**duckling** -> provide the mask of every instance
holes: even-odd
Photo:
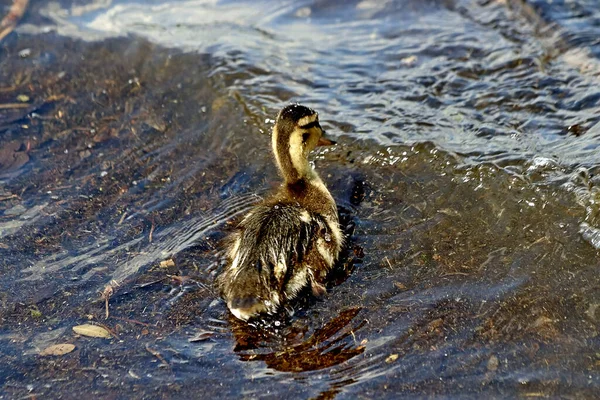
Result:
[[[343,238],[339,223],[336,204],[332,196],[317,173],[308,161],[308,155],[315,147],[334,143],[323,137],[324,132],[319,122],[318,114],[313,109],[297,104],[292,104],[283,108],[277,116],[272,135],[272,148],[276,164],[283,179],[283,183],[274,195],[252,209],[242,220],[233,234],[229,237],[228,262],[218,279],[222,295],[231,313],[239,319],[246,321],[263,313],[272,314],[284,303],[298,296],[302,289],[310,286],[314,295],[320,297],[326,292],[323,282],[339,256],[343,243]]]

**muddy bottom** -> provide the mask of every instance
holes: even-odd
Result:
[[[92,43],[48,33],[10,35],[0,45],[0,78],[0,398],[73,398],[90,395],[106,398],[378,398],[404,396],[489,398],[494,397],[596,397],[600,389],[600,297],[599,252],[592,244],[598,223],[596,166],[572,170],[540,158],[474,163],[472,155],[446,151],[428,141],[403,146],[349,133],[351,121],[321,111],[322,124],[337,137],[338,145],[318,151],[314,157],[317,169],[337,201],[349,242],[322,300],[307,298],[293,304],[293,314],[247,324],[232,318],[215,290],[214,279],[223,262],[221,241],[243,213],[280,182],[270,154],[270,120],[276,109],[256,111],[257,97],[249,101],[235,89],[235,75],[220,73],[220,58],[204,53],[167,49],[135,36]],[[111,338],[95,338],[75,334],[73,327],[85,324],[103,327]],[[60,355],[39,355],[52,345],[75,344],[74,351]]]

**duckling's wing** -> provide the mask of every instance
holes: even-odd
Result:
[[[327,229],[322,217],[311,213],[295,205],[278,204],[274,206],[263,205],[256,208],[246,216],[239,226],[239,235],[232,248],[238,251],[232,255],[231,268],[242,273],[258,273],[263,285],[281,290],[292,279],[307,282],[308,276],[303,279],[297,274],[305,274],[309,271],[302,271],[305,260],[310,253],[314,244],[314,235],[321,229]]]

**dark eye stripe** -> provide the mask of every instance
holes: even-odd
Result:
[[[300,126],[300,128],[305,129],[309,129],[315,127],[319,127],[320,129],[320,125],[318,121],[314,121],[310,123],[302,126]]]

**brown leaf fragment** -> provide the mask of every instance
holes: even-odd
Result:
[[[83,336],[103,338],[110,338],[112,336],[108,330],[102,327],[96,325],[86,324],[75,326],[71,329],[76,333]]]
[[[39,352],[39,356],[61,356],[69,353],[74,350],[76,346],[72,344],[65,343],[61,344],[52,345]]]
[[[190,342],[198,342],[207,340],[215,334],[214,332],[210,331],[199,331],[196,335],[188,340]]]

